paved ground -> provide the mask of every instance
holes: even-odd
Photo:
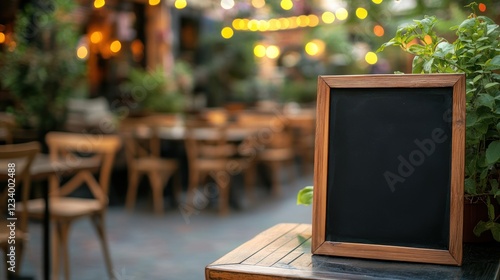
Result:
[[[136,209],[132,214],[124,210],[123,203],[117,202],[110,206],[107,215],[107,228],[114,269],[119,280],[194,279],[204,279],[204,267],[265,229],[279,223],[293,222],[304,223],[311,223],[311,207],[296,206],[296,192],[305,185],[312,185],[312,175],[298,178],[292,183],[283,182],[283,195],[279,198],[271,198],[264,182],[256,190],[256,200],[252,203],[247,202],[237,180],[233,186],[233,200],[238,202],[229,215],[225,217],[218,216],[215,208],[216,202],[201,195],[198,209],[181,208],[167,205],[166,214],[160,217],[153,215],[149,198],[147,193],[141,197]],[[101,248],[89,220],[85,219],[74,224],[70,237],[71,275],[73,280],[86,280],[107,279]],[[41,279],[41,224],[33,222],[30,226],[31,239],[23,262],[22,275],[35,276],[37,280]],[[291,175],[282,173],[282,179],[286,180]]]

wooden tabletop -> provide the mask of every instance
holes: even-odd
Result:
[[[464,244],[464,259],[462,267],[439,265],[370,260],[314,255],[310,254],[311,230],[311,224],[278,224],[260,234],[206,267],[205,271],[206,279],[350,279],[499,279],[500,274],[500,244]]]

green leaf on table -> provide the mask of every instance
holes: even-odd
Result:
[[[312,204],[313,194],[313,186],[307,186],[300,190],[297,195],[297,205],[310,205]]]
[[[495,141],[491,142],[486,150],[486,160],[487,164],[493,164],[500,160],[500,141]]]

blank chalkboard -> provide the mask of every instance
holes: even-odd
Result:
[[[320,76],[318,80],[318,104],[315,170],[315,183],[312,251],[316,254],[461,265],[462,228],[465,103],[464,75],[454,74],[433,74],[429,75],[370,75],[348,76]]]

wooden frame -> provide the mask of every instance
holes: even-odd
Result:
[[[462,265],[463,202],[464,190],[465,100],[465,74],[434,74],[412,75],[370,75],[322,76],[318,77],[317,102],[317,126],[315,152],[315,162],[312,235],[312,253],[316,254],[337,256],[430,263],[456,265]],[[452,91],[451,146],[449,200],[449,242],[447,249],[423,248],[419,247],[381,244],[371,244],[352,242],[328,241],[326,237],[328,181],[329,140],[332,133],[330,130],[331,94],[340,89],[358,89],[367,93],[372,89],[383,89],[388,88],[401,90],[403,95],[405,89],[417,89],[448,88]]]

